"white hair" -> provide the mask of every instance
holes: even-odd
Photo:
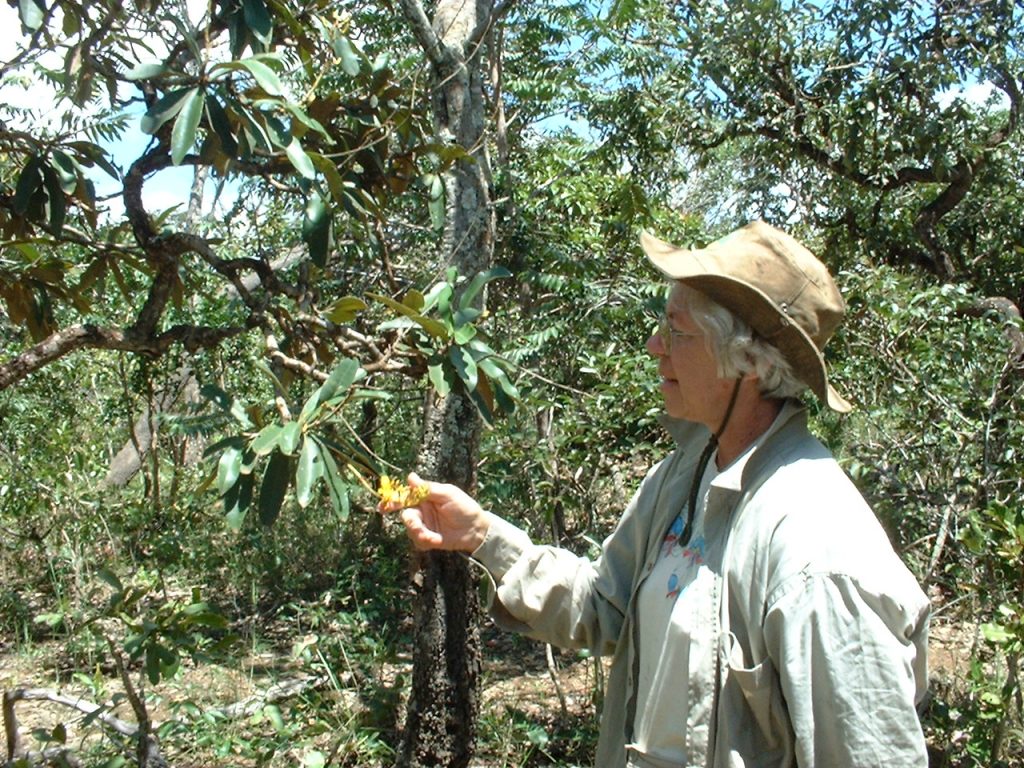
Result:
[[[750,373],[757,377],[761,394],[765,397],[783,399],[797,396],[807,388],[807,384],[797,378],[788,362],[777,348],[758,336],[745,320],[699,291],[679,282],[682,305],[705,336],[705,342],[717,363],[720,378],[737,378]]]

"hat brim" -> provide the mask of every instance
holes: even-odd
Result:
[[[700,250],[684,250],[660,240],[646,232],[641,232],[641,244],[647,257],[656,268],[669,278],[683,283],[699,291],[726,308],[748,323],[757,334],[776,347],[791,366],[796,376],[802,381],[831,409],[841,413],[851,412],[853,406],[828,383],[827,367],[823,355],[814,342],[801,326],[781,311],[769,296],[752,284],[734,277],[709,271],[710,265],[703,263]]]

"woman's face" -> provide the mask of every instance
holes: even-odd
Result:
[[[656,332],[646,342],[647,351],[656,358],[661,379],[660,386],[667,413],[673,417],[704,424],[713,432],[717,430],[728,406],[735,381],[718,377],[717,362],[709,349],[702,331],[696,326],[684,304],[682,286],[676,284],[671,291],[666,309],[666,333]]]

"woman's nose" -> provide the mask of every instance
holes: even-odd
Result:
[[[649,337],[646,342],[645,346],[648,353],[655,357],[664,356],[667,352],[664,347],[664,341],[661,334],[655,330]]]

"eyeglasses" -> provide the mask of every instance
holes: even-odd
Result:
[[[663,346],[666,350],[670,350],[674,340],[684,340],[702,337],[704,334],[677,330],[672,327],[667,316],[661,315],[657,321],[657,330]]]

